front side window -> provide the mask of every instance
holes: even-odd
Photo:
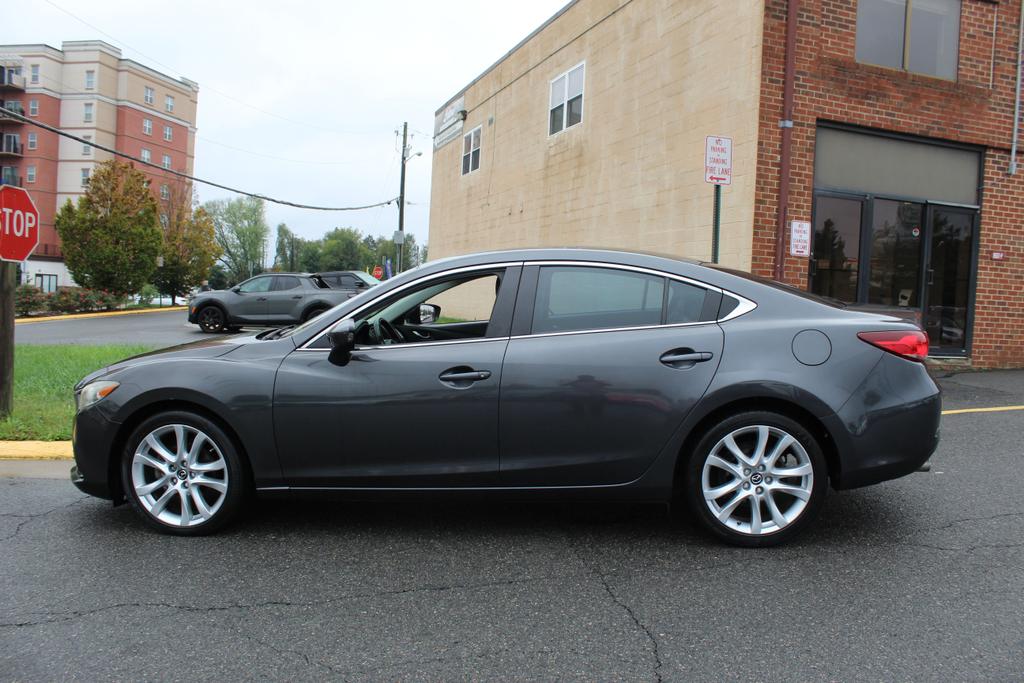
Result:
[[[87,70],[85,73],[85,89],[90,90],[95,88],[95,70]]]
[[[583,114],[583,100],[585,73],[585,64],[581,64],[551,81],[550,88],[549,115],[549,135],[552,135],[581,122]]]
[[[85,103],[83,111],[83,121],[88,123],[93,121],[93,115],[94,105],[91,103]]]
[[[264,276],[251,279],[239,286],[239,291],[243,293],[257,293],[270,291],[273,280],[273,276]]]
[[[40,84],[40,64],[32,64],[30,67],[30,84]]]
[[[464,149],[462,159],[462,176],[479,169],[480,161],[481,133],[482,129],[479,126],[472,131],[464,136]]]
[[[547,266],[540,269],[534,308],[532,330],[534,334],[543,333],[659,325],[662,321],[665,278],[657,276],[616,269],[580,266]]]
[[[146,135],[151,135],[153,127],[152,121],[149,119],[143,119],[143,133]]]
[[[82,154],[85,156],[91,156],[92,148],[91,144],[87,144],[92,140],[92,135],[83,135],[83,139],[87,143],[83,143]]]
[[[28,109],[29,115],[33,117],[38,116],[39,112],[39,104],[38,100],[30,100]]]
[[[37,149],[38,144],[38,140],[37,133],[27,133],[27,145],[29,150],[33,150]]]
[[[146,86],[144,88],[144,103],[152,105],[154,102],[154,91],[152,87]]]
[[[859,0],[857,14],[856,61],[953,80],[957,78],[958,48],[960,28],[960,0]]]

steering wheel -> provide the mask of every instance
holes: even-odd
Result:
[[[388,320],[381,316],[375,322],[375,330],[376,336],[381,344],[396,343],[405,343],[404,335]]]

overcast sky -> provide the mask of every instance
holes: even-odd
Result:
[[[17,4],[17,21],[4,21],[1,43],[45,43],[58,48],[63,40],[101,39],[122,48],[124,56],[176,77],[184,76],[200,83],[195,175],[237,187],[306,204],[340,206],[365,205],[398,195],[399,147],[394,131],[409,121],[413,150],[424,154],[408,162],[406,226],[421,243],[427,239],[433,114],[443,103],[565,4],[566,0],[450,0],[440,3],[417,0],[323,0],[319,2],[274,2],[263,0],[182,0],[158,5],[110,0],[33,0]],[[302,236],[316,238],[335,226],[351,226],[372,234],[389,236],[398,227],[396,206],[335,214],[266,205],[271,228],[283,221]],[[198,185],[201,201],[230,195],[222,191]]]

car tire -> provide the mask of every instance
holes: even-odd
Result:
[[[132,508],[149,527],[163,533],[186,536],[206,535],[221,529],[239,513],[247,496],[249,484],[238,450],[223,429],[206,417],[188,411],[168,411],[150,417],[133,430],[127,441],[122,457],[121,469],[123,489]]]
[[[226,326],[226,316],[223,310],[218,306],[210,304],[204,307],[199,310],[196,315],[197,323],[202,331],[208,333],[216,333],[225,330]]]
[[[819,514],[828,486],[828,470],[824,455],[815,437],[802,424],[787,416],[769,411],[752,411],[732,415],[709,429],[701,437],[686,464],[681,493],[685,496],[692,512],[704,529],[725,542],[742,547],[765,547],[784,543],[800,533]]]
[[[319,315],[328,309],[327,307],[319,306],[314,306],[305,312],[302,317],[300,322],[304,323],[313,318]]]

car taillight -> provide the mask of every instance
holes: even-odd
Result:
[[[891,353],[915,361],[924,361],[928,354],[929,340],[927,333],[919,330],[911,331],[903,331],[893,330],[887,331],[859,332],[857,336],[864,341]]]

